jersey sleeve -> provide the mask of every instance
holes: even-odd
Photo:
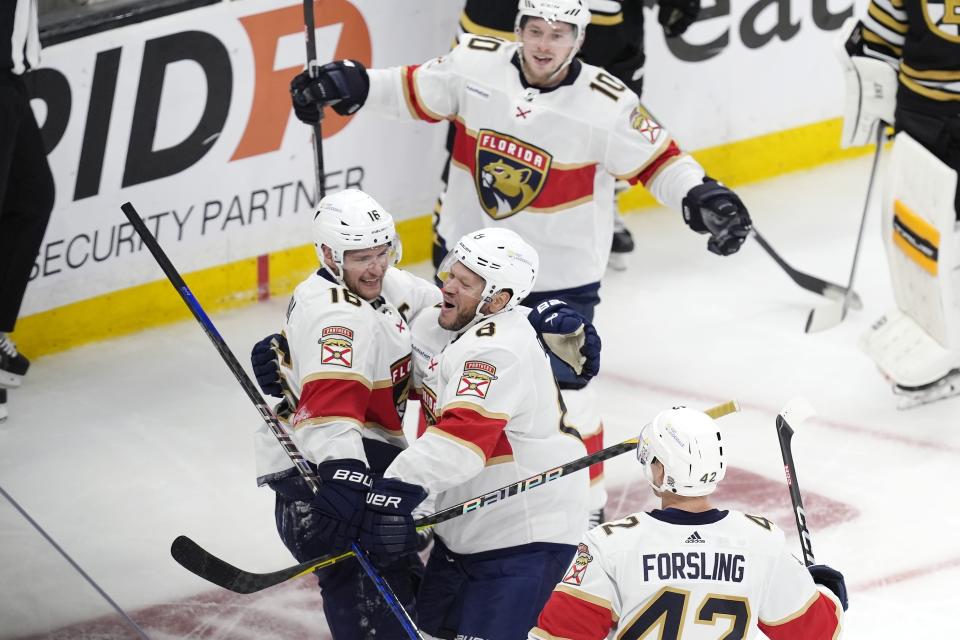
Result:
[[[437,390],[436,420],[412,446],[400,454],[385,474],[425,487],[431,492],[439,492],[460,484],[480,473],[489,460],[510,451],[504,430],[522,402],[526,383],[522,365],[517,355],[503,346],[489,346],[480,341],[475,348],[462,351],[460,357],[451,360],[445,358],[442,364],[446,381],[444,388]],[[480,332],[489,325],[481,325]]]
[[[605,567],[601,549],[594,536],[595,530],[587,533],[579,545],[575,556],[538,617],[537,626],[530,630],[528,640],[551,640],[557,638],[572,640],[601,640],[608,637],[609,630],[616,624],[618,617],[617,591],[614,579]]]
[[[458,113],[461,78],[459,71],[464,43],[445,54],[418,65],[368,70],[370,86],[365,106],[384,116],[396,119],[417,120],[433,123],[453,118]]]
[[[872,0],[863,21],[862,32],[864,43],[864,53],[869,56],[877,58],[889,63],[898,69],[908,29],[908,16],[902,3],[888,0]]]
[[[842,607],[829,590],[819,589],[803,564],[784,550],[775,564],[760,607],[758,627],[772,640],[831,640],[839,635],[842,617]]]
[[[374,375],[376,340],[373,314],[365,313],[366,307],[343,300],[318,310],[315,305],[301,304],[288,323],[287,336],[291,351],[298,364],[300,398],[291,422],[295,440],[307,458],[316,463],[334,459],[351,458],[365,461],[361,433],[372,391]]]
[[[632,185],[643,184],[659,202],[680,211],[682,199],[691,188],[702,183],[705,172],[696,160],[682,151],[670,133],[651,116],[635,97],[625,96],[625,105],[616,117],[609,135],[605,164],[607,170],[619,179],[627,181]]]

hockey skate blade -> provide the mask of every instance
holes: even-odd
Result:
[[[807,333],[814,333],[826,330],[836,326],[842,322],[846,315],[843,309],[843,299],[838,300],[829,304],[811,309],[808,315],[804,331]]]
[[[901,411],[908,410],[915,407],[929,404],[955,396],[960,395],[960,369],[955,369],[943,378],[928,385],[916,388],[904,387],[896,384],[892,385],[893,394],[899,397],[897,409]]]
[[[832,300],[842,302],[846,294],[846,289],[837,285],[827,283],[823,290],[823,295]],[[860,311],[863,307],[863,303],[856,291],[851,291],[848,307]]]
[[[796,427],[810,418],[817,415],[815,410],[812,406],[809,401],[802,397],[798,397],[789,401],[786,406],[782,409],[779,415],[785,423],[795,430]]]

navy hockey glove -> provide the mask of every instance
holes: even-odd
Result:
[[[421,486],[403,482],[394,478],[383,478],[375,481],[367,497],[367,502],[360,533],[359,543],[378,563],[385,564],[405,554],[417,552],[419,541],[412,514],[415,507],[426,498],[427,493]]]
[[[672,38],[683,34],[697,18],[700,11],[700,0],[659,0],[658,22],[660,23],[667,38]]]
[[[298,119],[307,124],[317,124],[320,120],[320,108],[329,105],[340,115],[349,115],[360,109],[366,100],[369,89],[369,80],[365,67],[359,62],[352,60],[339,60],[315,68],[315,77],[310,76],[309,70],[303,71],[292,79],[290,89],[294,110]]]
[[[682,200],[683,217],[688,226],[696,232],[711,234],[707,246],[710,252],[724,256],[736,253],[748,235],[752,224],[749,214],[738,196],[721,183],[706,176],[703,184],[693,187]]]
[[[283,397],[279,365],[279,358],[288,358],[289,348],[286,338],[278,333],[266,337],[254,345],[251,354],[251,365],[258,384],[262,392],[267,395],[279,398]]]
[[[847,591],[842,573],[826,565],[817,564],[807,567],[815,583],[819,584],[831,590],[837,597],[841,604],[844,611],[848,609],[848,600]]]
[[[571,367],[577,375],[577,379],[585,384],[599,372],[601,344],[600,338],[592,323],[561,300],[551,299],[538,304],[528,315],[528,321],[538,333],[552,354]]]
[[[371,480],[365,463],[354,459],[341,459],[321,463],[317,468],[317,475],[322,483],[319,492],[312,498],[311,507],[314,513],[315,535],[329,545],[331,551],[336,552],[346,550],[357,537],[364,515],[365,503]]]

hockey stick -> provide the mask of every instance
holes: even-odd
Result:
[[[316,36],[314,9],[314,0],[303,0],[303,9],[305,33],[307,68],[311,78],[315,78],[317,69]],[[316,203],[322,200],[325,195],[324,163],[322,145],[322,128],[321,124],[324,116],[323,107],[318,107],[319,121],[312,125],[313,132],[314,160],[315,176],[317,188]]]
[[[216,557],[185,536],[180,536],[172,543],[171,554],[182,566],[196,575],[231,591],[244,594],[254,593],[335,563],[351,556],[350,552],[334,556],[325,556],[277,571],[266,573],[253,573],[238,568]],[[415,523],[418,528],[426,528],[477,510],[506,498],[528,491],[595,464],[636,449],[640,438],[632,438],[549,470],[545,471],[419,519]],[[715,419],[740,410],[737,401],[728,401],[704,411]]]
[[[255,388],[253,384],[199,303],[131,203],[127,202],[120,206],[123,212],[156,260],[166,276],[189,308],[251,401],[256,407],[314,494],[319,491],[320,485],[315,475],[296,446]],[[364,551],[354,542],[351,548],[367,574],[400,622],[407,634],[414,640],[423,640],[416,626],[389,585],[375,569]]]
[[[784,470],[794,511],[795,520],[801,543],[805,565],[810,566],[816,563],[813,551],[810,533],[807,525],[791,447],[791,442],[794,432],[794,428],[809,418],[815,416],[816,412],[807,400],[802,398],[795,398],[788,403],[776,418],[776,428],[784,465]]]
[[[806,333],[817,332],[831,328],[841,323],[846,318],[848,308],[851,302],[851,294],[861,246],[869,205],[883,144],[884,130],[884,125],[881,121],[877,126],[876,149],[874,155],[862,214],[846,292],[843,298],[826,306],[812,309],[808,316],[805,328]]]
[[[847,290],[840,286],[799,271],[790,266],[759,233],[756,228],[752,226],[750,234],[796,284],[807,290],[834,300],[842,299],[846,294]],[[862,309],[862,303],[857,293],[850,291],[850,306],[857,310]]]

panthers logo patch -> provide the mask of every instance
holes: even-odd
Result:
[[[926,21],[931,30],[940,37],[953,42],[960,42],[960,4],[955,0],[923,0],[922,4]]]
[[[579,586],[581,585],[589,564],[593,560],[593,556],[589,552],[588,546],[584,543],[580,543],[577,548],[577,554],[570,568],[562,581],[564,583]]]
[[[393,398],[399,415],[402,419],[404,415],[410,387],[411,359],[411,355],[409,354],[391,364],[391,378],[393,393]]]
[[[457,396],[470,396],[483,399],[487,397],[492,382],[498,378],[495,376],[496,368],[489,363],[482,361],[467,361],[464,366],[464,370],[458,385]]]
[[[354,333],[351,329],[341,326],[328,326],[323,329],[319,342],[321,346],[321,363],[351,368],[353,351],[352,344]]]
[[[662,128],[642,106],[638,106],[632,110],[630,117],[630,123],[631,127],[638,131],[642,136],[652,144],[656,143],[661,133]]]
[[[486,213],[494,219],[501,219],[514,215],[531,204],[544,187],[553,157],[541,149],[515,138],[482,128],[477,135],[475,171],[476,186],[481,205]]]

